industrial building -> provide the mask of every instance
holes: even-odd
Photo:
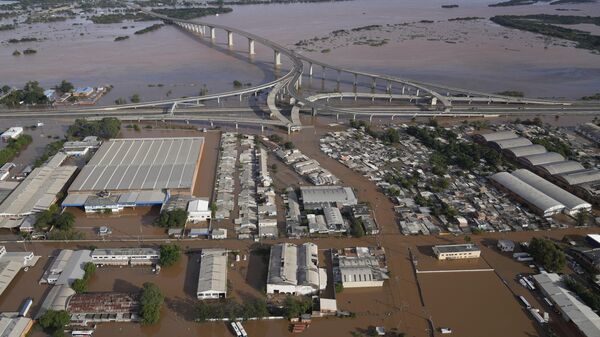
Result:
[[[58,311],[67,309],[67,303],[71,296],[75,294],[75,291],[68,285],[57,285],[50,288],[50,290],[44,299],[42,303],[41,307],[36,314],[34,319],[39,319],[43,314],[49,310]]]
[[[502,131],[500,132],[495,132],[484,134],[478,134],[474,135],[474,139],[479,142],[484,143],[495,141],[510,139],[518,138],[519,136],[513,131]]]
[[[517,147],[508,148],[504,150],[505,154],[510,157],[514,159],[525,156],[541,154],[546,153],[547,151],[544,146],[536,144],[532,145],[529,145]]]
[[[460,259],[479,258],[481,251],[476,245],[472,244],[455,244],[453,245],[437,245],[433,247],[433,251],[436,256],[439,260]]]
[[[85,325],[94,323],[113,322],[127,322],[138,321],[140,317],[139,315],[140,305],[138,295],[126,293],[103,292],[101,293],[83,293],[71,295],[66,304],[66,309],[71,316],[71,323]]]
[[[5,337],[23,337],[27,336],[33,325],[33,320],[27,317],[20,316],[18,312],[6,312],[4,313],[0,313],[0,336]]]
[[[160,251],[154,248],[115,248],[113,249],[97,249],[93,250],[91,256],[92,262],[98,265],[113,265],[122,266],[149,265],[156,264],[160,257]]]
[[[7,252],[5,246],[0,246],[0,295],[3,293],[21,269],[34,266],[39,259],[39,256],[35,256],[32,252]]]
[[[305,209],[321,209],[325,207],[340,207],[356,205],[358,201],[351,187],[333,186],[302,186],[300,189],[301,198]]]
[[[493,141],[489,142],[490,146],[498,150],[502,150],[514,148],[519,147],[530,146],[533,144],[532,143],[529,139],[521,137],[517,137],[519,138],[508,139]]]
[[[63,144],[63,152],[69,156],[81,157],[86,155],[95,149],[98,149],[102,143],[96,136],[89,136],[80,141],[68,141]]]
[[[571,323],[580,331],[583,336],[590,337],[595,337],[600,336],[600,317],[588,306],[583,303],[572,293],[566,287],[563,283],[561,276],[555,273],[544,273],[533,276],[541,291],[544,295],[547,298],[553,303],[555,308],[560,312],[564,320]]]
[[[593,142],[597,145],[600,145],[600,126],[597,125],[593,123],[587,123],[580,125],[576,128],[576,132]]]
[[[10,127],[10,128],[1,134],[0,135],[0,139],[2,139],[2,141],[7,142],[12,139],[16,139],[20,137],[24,130],[23,127]]]
[[[497,247],[500,251],[505,252],[513,252],[515,248],[515,244],[514,241],[510,240],[498,240],[497,243]]]
[[[523,165],[530,168],[540,165],[565,161],[565,158],[561,154],[554,152],[546,152],[546,153],[531,155],[521,157],[517,160]]]
[[[221,249],[203,249],[200,263],[200,267],[198,279],[197,298],[201,300],[208,299],[214,299],[225,298],[227,295],[227,270],[228,254],[227,250]]]
[[[63,191],[66,185],[70,180],[77,168],[76,166],[60,166],[66,158],[65,153],[58,153],[42,166],[34,169],[6,198],[0,205],[0,227],[5,228],[15,228],[19,226],[28,215],[44,211],[56,202],[58,194]]]
[[[338,250],[333,252],[334,274],[334,278],[337,283],[341,283],[344,288],[375,287],[382,287],[385,280],[389,279],[388,271],[385,259],[385,252],[383,248],[359,247]]]
[[[297,246],[290,243],[282,243],[271,246],[267,280],[267,294],[277,294],[308,295],[315,294],[326,288],[327,282],[327,274],[324,268],[318,268],[318,248],[316,244],[310,243],[306,243]]]
[[[90,250],[80,250],[76,251],[65,249],[60,251],[46,270],[43,275],[39,283],[45,283],[57,285],[70,285],[77,279],[82,279],[85,273],[84,268],[85,264],[92,261]]]
[[[573,172],[585,170],[585,169],[579,162],[575,161],[566,160],[564,161],[555,162],[536,166],[536,170],[542,175],[546,175],[544,176],[549,177],[556,175]]]
[[[508,192],[509,192],[521,202],[528,204],[535,212],[545,217],[549,217],[561,212],[565,207],[564,205],[540,191],[531,186],[515,176],[507,172],[499,172],[490,177],[492,181],[497,186]]]
[[[162,205],[174,194],[192,195],[195,184],[204,145],[204,138],[198,137],[182,137],[180,138],[147,138],[113,139],[102,144],[91,160],[82,170],[68,190],[69,194],[62,204],[65,207],[83,207],[88,213],[108,209],[114,212],[120,211],[127,207],[132,207]]]
[[[211,212],[208,199],[196,199],[189,202],[187,207],[188,219],[189,222],[196,223],[202,222],[210,220],[212,212]]]
[[[565,206],[564,212],[572,216],[575,215],[581,211],[591,211],[592,205],[552,183],[535,174],[528,170],[522,169],[518,169],[511,174],[530,186],[541,192]]]

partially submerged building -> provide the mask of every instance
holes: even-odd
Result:
[[[93,250],[91,256],[92,262],[98,265],[115,265],[119,266],[150,265],[158,263],[160,256],[160,250],[153,248],[113,248],[111,249],[97,249]]]
[[[326,270],[318,267],[318,248],[316,244],[310,243],[305,243],[301,245],[297,245],[289,243],[282,243],[271,246],[267,280],[267,294],[277,294],[308,295],[315,294],[326,288],[327,282],[327,275]]]
[[[325,207],[340,207],[356,205],[358,201],[351,187],[335,186],[302,186],[300,189],[301,198],[305,209],[321,209]]]
[[[474,244],[455,244],[453,245],[437,245],[433,247],[433,251],[436,256],[439,260],[462,259],[479,258],[481,252],[479,248]]]
[[[80,324],[84,325],[96,323],[111,322],[126,322],[139,321],[140,317],[139,313],[140,307],[139,296],[136,294],[109,292],[101,292],[97,293],[83,293],[71,295],[66,304],[66,309],[71,316],[71,322],[75,324]]]
[[[7,252],[6,247],[4,246],[0,246],[0,295],[4,292],[21,269],[34,266],[39,259],[39,256],[35,256],[32,252]]]
[[[225,298],[227,295],[227,270],[228,254],[227,250],[221,249],[203,249],[200,262],[200,267],[198,279],[197,298],[201,300]]]
[[[389,279],[388,271],[385,258],[385,252],[383,248],[367,247],[356,247],[332,251],[334,267],[333,269],[335,282],[343,284],[341,285],[345,288],[372,287],[382,287],[385,280]]]
[[[59,252],[50,265],[45,271],[40,282],[45,283],[59,285],[70,285],[77,279],[82,279],[85,273],[84,269],[85,264],[92,261],[91,252],[90,250],[78,250],[76,251],[68,249],[64,249]]]

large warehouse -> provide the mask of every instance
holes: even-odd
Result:
[[[63,207],[84,207],[87,212],[93,212],[108,209],[115,211],[120,211],[126,207],[161,205],[173,194],[191,195],[194,188],[204,145],[204,138],[198,137],[182,137],[178,138],[147,138],[115,139],[105,142],[90,161],[82,170],[69,189],[69,194],[63,203]]]
[[[318,246],[312,243],[306,243],[297,246],[291,243],[282,243],[271,246],[267,280],[267,294],[280,294],[303,295],[315,294],[326,288],[327,282],[327,274],[324,268],[318,268]]]

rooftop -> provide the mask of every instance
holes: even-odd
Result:
[[[480,251],[479,247],[473,244],[457,244],[453,245],[437,245],[433,247],[441,253],[451,253],[460,252],[471,251],[473,252]]]

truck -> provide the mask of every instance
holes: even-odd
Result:
[[[520,301],[525,305],[527,309],[530,309],[531,307],[530,303],[522,296],[519,296]]]

